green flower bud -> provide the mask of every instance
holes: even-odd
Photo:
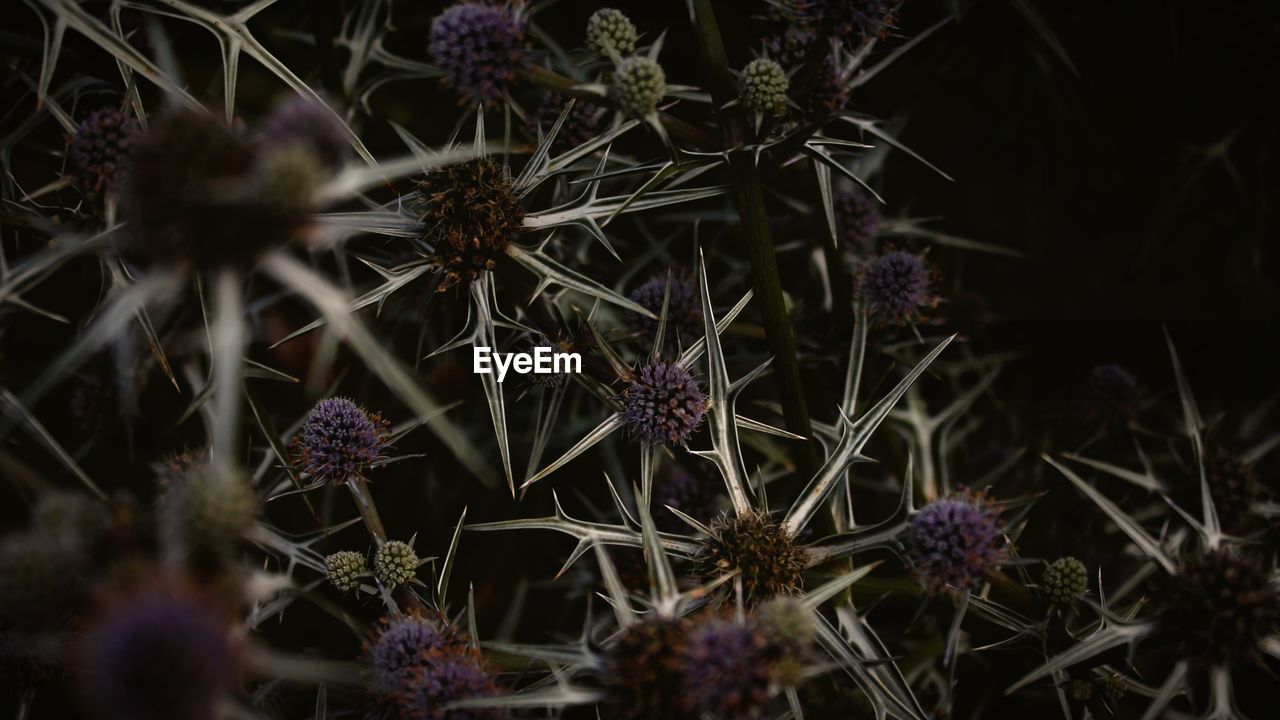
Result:
[[[335,588],[344,593],[354,589],[359,586],[359,578],[367,571],[366,558],[362,553],[344,550],[329,555],[325,558],[326,578]]]
[[[1083,563],[1074,557],[1065,557],[1052,562],[1044,571],[1042,586],[1044,593],[1053,604],[1065,607],[1073,606],[1088,590],[1088,573]]]
[[[612,93],[619,110],[628,117],[643,117],[655,111],[666,90],[665,73],[658,63],[646,57],[630,57],[619,64],[614,75]]]
[[[749,63],[744,69],[740,79],[740,98],[743,105],[747,110],[764,115],[781,115],[786,111],[789,79],[784,69],[774,60],[767,58],[759,58]]]
[[[601,8],[594,12],[589,19],[586,30],[586,43],[588,48],[598,55],[610,57],[610,50],[621,58],[635,53],[637,41],[637,29],[630,19],[622,12],[614,8]]]
[[[419,562],[418,556],[412,547],[406,542],[395,540],[390,540],[383,544],[377,551],[374,561],[374,570],[376,578],[387,587],[392,588],[414,579]]]

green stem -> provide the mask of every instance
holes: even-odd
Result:
[[[742,234],[751,264],[751,273],[757,307],[761,314],[767,342],[773,357],[773,375],[776,381],[787,429],[792,432],[809,438],[813,437],[805,396],[800,377],[794,332],[785,304],[760,174],[754,153],[739,150],[730,156],[729,164],[733,180],[733,196],[739,215]],[[709,76],[709,85],[723,131],[737,145],[750,129],[737,107],[725,107],[737,96],[736,83],[728,65],[727,56],[710,0],[694,0],[695,26],[700,37],[704,65]],[[818,453],[811,439],[802,446],[796,463],[801,478],[811,476],[819,466]]]

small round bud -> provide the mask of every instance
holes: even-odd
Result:
[[[70,139],[67,151],[74,180],[86,193],[97,194],[118,189],[132,160],[134,145],[141,133],[141,127],[137,120],[116,109],[104,108],[91,113],[78,125],[74,135]]]
[[[292,95],[287,99],[278,103],[261,128],[261,144],[269,151],[289,145],[300,145],[309,149],[324,167],[331,168],[340,165],[350,150],[350,145],[345,131],[333,113],[314,99],[298,95]]]
[[[161,533],[169,541],[204,550],[222,551],[234,546],[254,523],[259,505],[257,496],[241,475],[221,473],[206,465],[192,469],[185,477],[168,486],[162,500]]]
[[[360,577],[367,572],[366,558],[362,553],[346,550],[335,552],[325,557],[326,578],[335,588],[344,593],[353,590],[359,586]]]
[[[1087,702],[1093,697],[1094,691],[1094,685],[1091,681],[1084,679],[1076,679],[1069,682],[1067,689],[1068,695],[1074,700],[1081,703]]]
[[[1065,557],[1054,561],[1046,567],[1043,577],[1042,588],[1046,596],[1055,606],[1069,607],[1073,605],[1088,592],[1088,573],[1083,563],[1074,557]]]
[[[414,578],[419,564],[419,559],[413,548],[406,542],[395,540],[389,540],[377,550],[374,561],[374,572],[378,581],[389,588],[393,588],[401,584],[408,582]]]
[[[323,164],[313,149],[304,144],[293,143],[264,150],[259,159],[259,172],[265,196],[277,207],[305,211],[313,205],[324,169]]]
[[[613,55],[623,57],[633,54],[636,49],[638,35],[636,27],[624,13],[614,8],[602,8],[595,11],[588,20],[586,31],[586,43],[588,48],[598,55],[606,57]]]
[[[1124,696],[1127,692],[1129,687],[1127,679],[1123,674],[1116,673],[1109,676],[1102,681],[1103,691],[1112,699],[1118,699]]]
[[[637,56],[624,59],[618,66],[613,79],[612,96],[619,110],[627,117],[642,118],[655,112],[666,91],[666,82],[664,70],[657,62],[646,57]]]
[[[759,607],[755,616],[760,628],[771,645],[790,654],[803,654],[817,639],[817,625],[811,611],[795,598],[783,596],[770,600]]]
[[[744,68],[740,81],[740,98],[743,105],[749,111],[768,116],[782,115],[787,109],[787,94],[789,87],[789,79],[784,69],[774,60],[767,58],[759,58],[752,61]]]
[[[696,381],[684,368],[674,364],[654,363],[643,368],[635,374],[620,398],[623,404],[622,417],[629,431],[644,443],[676,445],[684,443],[699,426],[708,408],[706,397]]]

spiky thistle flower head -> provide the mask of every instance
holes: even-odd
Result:
[[[645,366],[635,373],[620,397],[623,406],[622,418],[629,432],[644,443],[677,445],[685,443],[700,424],[708,408],[707,399],[697,382],[689,372],[678,365],[659,362]]]
[[[92,112],[79,123],[74,134],[69,138],[67,150],[75,183],[87,193],[95,195],[119,189],[132,160],[135,144],[142,132],[141,127],[136,119],[115,108],[104,108]]]
[[[324,560],[326,580],[338,590],[345,593],[358,587],[362,576],[367,572],[367,562],[364,554],[354,551],[343,550],[327,555]]]
[[[481,665],[474,653],[454,652],[433,657],[431,661],[409,672],[404,679],[395,700],[400,716],[409,720],[501,720],[509,715],[504,709],[496,707],[448,708],[448,704],[464,700],[488,698],[498,695],[498,691],[492,677]]]
[[[790,96],[796,105],[788,113],[788,119],[795,122],[810,123],[821,122],[845,106],[848,101],[848,94],[841,80],[834,61],[828,52],[823,58],[814,74],[803,87],[790,87]],[[794,25],[784,33],[764,40],[764,55],[777,61],[781,67],[790,73],[798,71],[805,63],[809,50],[818,39],[816,32]]]
[[[845,250],[856,256],[865,256],[875,252],[880,222],[880,213],[877,201],[860,188],[850,188],[836,193],[833,198],[838,238]]]
[[[984,496],[962,492],[938,499],[928,504],[912,517],[906,532],[905,543],[909,562],[922,586],[933,593],[948,587],[960,590],[968,589],[988,570],[993,568],[1004,558],[997,512]]]
[[[253,146],[225,124],[206,113],[181,109],[168,111],[156,120],[135,145],[134,159],[122,192],[122,208],[135,249],[154,262],[196,266],[250,263],[261,254],[288,241],[306,219],[296,204],[282,203],[263,185],[258,156]]]
[[[294,94],[277,104],[260,129],[260,142],[269,152],[291,146],[301,147],[311,152],[321,165],[331,168],[340,165],[349,152],[350,146],[345,132],[331,111],[312,98]]]
[[[1204,464],[1205,476],[1213,503],[1221,525],[1226,531],[1238,534],[1254,531],[1258,519],[1254,512],[1254,506],[1265,497],[1265,490],[1252,463],[1248,463],[1214,443],[1208,443],[1205,451]]]
[[[239,647],[225,614],[181,593],[153,589],[113,607],[87,629],[78,649],[78,675],[84,700],[92,708],[95,716],[110,720],[168,720],[175,718],[213,720],[220,698],[235,679],[239,666]]]
[[[580,146],[595,137],[602,114],[601,108],[593,103],[577,98],[551,144],[551,154],[556,155]],[[570,99],[556,93],[548,93],[544,97],[530,123],[530,135],[536,138],[541,133],[544,137],[551,132]]]
[[[374,558],[374,573],[379,582],[390,588],[409,582],[415,577],[420,562],[416,552],[409,543],[397,540],[388,540],[379,547]]]
[[[478,158],[445,166],[427,173],[417,184],[424,205],[422,219],[426,232],[424,239],[435,249],[431,258],[432,270],[443,274],[437,290],[445,291],[464,281],[472,281],[494,268],[508,245],[520,231],[524,218],[524,211],[508,171],[489,158]]]
[[[644,56],[632,56],[622,60],[615,69],[611,94],[619,110],[624,116],[634,118],[643,118],[655,112],[658,104],[666,93],[666,78],[662,67],[654,60]]]
[[[779,595],[793,595],[803,588],[804,560],[802,550],[781,524],[764,514],[749,513],[743,515],[723,514],[709,525],[709,534],[701,540],[701,547],[694,559],[694,574],[705,580],[711,580],[735,571],[739,573],[746,602],[752,606]]]
[[[313,479],[325,482],[341,483],[364,474],[375,461],[379,459],[388,437],[388,423],[377,414],[370,414],[347,397],[335,397],[321,401],[310,411],[294,444],[295,463]]]
[[[1088,592],[1088,571],[1081,561],[1073,557],[1064,557],[1051,562],[1045,569],[1042,580],[1041,587],[1047,599],[1057,607],[1071,607]]]
[[[1215,665],[1253,661],[1260,657],[1259,641],[1274,634],[1280,621],[1280,591],[1261,561],[1227,549],[1216,549],[1188,558],[1182,562],[1164,594],[1166,605],[1160,617],[1161,629],[1181,645],[1184,657]]]
[[[1141,397],[1139,385],[1133,375],[1123,367],[1114,363],[1102,363],[1092,368],[1086,378],[1082,392],[1081,402],[1082,410],[1086,418],[1093,420],[1122,422],[1130,420],[1136,415]]]
[[[834,37],[842,39],[883,37],[888,33],[901,0],[801,0],[800,13],[804,21],[816,27],[823,27]]]
[[[668,296],[667,333],[663,343],[672,348],[678,347],[687,348],[703,335],[703,317],[699,292],[695,276],[685,268],[677,268],[670,271],[669,282],[666,274],[655,276],[635,288],[629,295],[629,299],[658,316],[661,312],[664,296]],[[631,317],[633,326],[639,331],[646,342],[652,342],[657,334],[658,320],[632,312]]]
[[[789,77],[778,61],[765,57],[753,60],[744,67],[739,82],[739,97],[743,105],[748,111],[766,116],[777,116],[785,113],[788,105]]]
[[[660,530],[671,532],[685,531],[689,526],[682,520],[664,508],[669,507],[674,508],[701,522],[706,522],[715,515],[718,509],[721,496],[719,489],[722,485],[718,481],[685,471],[677,467],[672,469],[659,479],[655,488],[655,506],[663,509],[655,511],[655,520]]]
[[[245,478],[237,474],[220,472],[208,465],[200,465],[188,470],[183,477],[169,483],[161,499],[160,528],[162,537],[168,542],[194,549],[221,552],[233,547],[253,525],[259,508],[258,497]]]
[[[860,274],[859,288],[870,313],[882,324],[900,326],[916,323],[923,319],[923,310],[934,306],[937,301],[931,291],[933,271],[923,255],[889,248],[886,252],[867,263]]]
[[[631,20],[621,10],[606,7],[598,9],[589,17],[586,29],[586,45],[593,52],[602,57],[625,57],[633,54],[637,48],[638,32]]]
[[[605,650],[603,682],[613,716],[627,720],[647,720],[653,718],[689,717],[681,658],[687,639],[687,622],[656,617],[643,620],[622,630]]]
[[[430,33],[429,51],[434,61],[444,72],[444,82],[457,93],[461,104],[487,104],[502,99],[519,71],[528,64],[523,23],[511,7],[483,2],[461,2],[446,9],[433,21]]]
[[[367,652],[371,676],[371,685],[375,691],[385,694],[393,694],[403,687],[406,674],[422,667],[455,642],[448,631],[435,621],[419,615],[405,615],[390,619],[384,619],[377,639]]]
[[[754,615],[755,621],[770,644],[775,647],[782,648],[795,653],[802,653],[816,641],[818,628],[812,612],[793,596],[780,596],[769,600],[758,607]]]
[[[769,702],[773,655],[763,634],[755,628],[726,619],[712,617],[694,623],[689,633],[681,659],[688,701],[697,714],[728,720],[754,717],[763,713]]]

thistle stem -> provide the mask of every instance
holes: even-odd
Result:
[[[755,156],[751,152],[739,151],[731,154],[729,162],[732,179],[734,201],[739,214],[741,231],[751,264],[751,273],[757,306],[761,314],[767,342],[773,357],[773,375],[776,381],[787,429],[806,438],[813,438],[804,391],[800,378],[794,331],[786,310],[760,175]],[[693,0],[695,22],[711,92],[722,129],[735,144],[746,136],[749,127],[736,107],[727,107],[736,97],[736,87],[710,0]],[[796,464],[802,477],[812,475],[820,464],[812,439],[800,449]]]
[[[380,548],[387,540],[385,529],[368,487],[367,482],[363,477],[355,476],[348,479],[346,484],[352,492],[353,498],[362,517],[364,523],[375,543]]]

